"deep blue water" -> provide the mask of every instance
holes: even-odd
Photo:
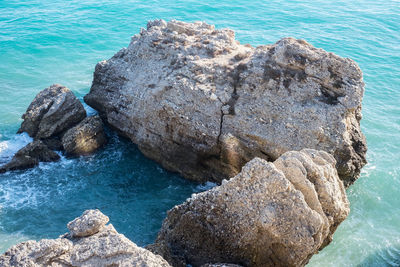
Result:
[[[127,46],[131,36],[139,32],[140,27],[145,27],[148,20],[160,18],[188,21],[202,20],[220,27],[232,28],[241,42],[256,45],[273,43],[282,37],[290,36],[306,40],[315,46],[355,60],[363,70],[366,89],[363,105],[362,131],[366,134],[369,148],[368,155],[369,164],[364,168],[361,178],[347,191],[351,204],[350,216],[338,229],[331,244],[311,260],[309,266],[398,266],[400,257],[400,34],[400,4],[399,0],[309,1],[259,1],[229,0],[211,1],[116,1],[77,1],[45,0],[22,1],[0,0],[0,162],[6,161],[16,150],[29,141],[28,137],[15,134],[21,122],[20,117],[38,92],[53,83],[61,83],[72,89],[80,99],[89,91],[95,64],[99,61],[110,57],[122,47]],[[47,163],[28,171],[0,174],[0,252],[22,240],[58,236],[66,231],[65,224],[89,208],[98,208],[108,215],[117,229],[141,246],[153,241],[167,210],[205,187],[184,180],[162,169],[155,163],[143,157],[134,145],[110,133],[110,144],[97,155],[75,159],[63,159],[57,163]]]

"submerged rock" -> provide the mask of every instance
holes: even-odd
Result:
[[[82,155],[89,154],[95,151],[104,145],[107,141],[106,136],[104,132],[102,120],[97,116],[88,117],[83,120],[77,125],[70,129],[66,131],[62,138],[62,144],[64,149],[67,154],[72,155]]]
[[[355,62],[317,48],[302,40],[285,38],[272,45],[254,47],[239,44],[232,30],[226,29],[219,30],[203,22],[188,23],[173,21],[156,20],[148,23],[147,29],[132,37],[131,43],[108,60],[97,64],[91,89],[84,99],[87,104],[98,110],[111,126],[133,141],[145,155],[159,162],[168,169],[179,172],[187,178],[200,181],[210,180],[220,182],[224,179],[236,175],[244,164],[256,156],[272,161],[287,151],[309,148],[327,151],[336,157],[339,175],[347,186],[358,177],[361,168],[365,165],[366,141],[360,129],[361,105],[364,89],[361,71]]]
[[[199,266],[209,263],[232,263],[247,266],[304,266],[312,256],[329,243],[336,228],[345,219],[349,212],[349,205],[342,182],[337,175],[334,158],[326,152],[306,149],[299,152],[286,152],[272,164],[258,157],[248,162],[237,176],[208,191],[194,195],[184,203],[170,210],[154,245],[150,245],[149,249],[165,258],[172,266],[184,266],[188,264]]]
[[[13,170],[21,170],[31,168],[39,164],[39,162],[50,162],[59,160],[60,156],[56,153],[48,148],[45,144],[39,140],[35,140],[24,147],[18,151],[13,157],[10,162],[0,167],[0,173]]]
[[[12,247],[0,256],[0,266],[6,267],[47,266],[135,266],[162,267],[167,267],[171,266],[165,260],[145,249],[139,247],[128,239],[123,235],[118,233],[111,224],[105,225],[108,221],[108,217],[104,215],[98,210],[91,210],[85,212],[82,216],[67,225],[73,225],[73,230],[70,234],[66,234],[57,239],[45,239],[38,241],[31,241],[23,242]],[[90,235],[83,237],[77,237],[76,234],[81,235],[81,231],[76,232],[76,229],[84,229],[83,232]]]
[[[32,137],[36,139],[43,139],[52,137],[57,135],[77,124],[86,117],[86,112],[83,106],[73,93],[67,87],[57,84],[55,84],[43,90],[38,94],[30,105],[25,113],[22,117],[24,121],[22,123],[18,133],[27,132]]]

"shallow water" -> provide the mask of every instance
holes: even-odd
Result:
[[[189,21],[202,20],[220,27],[234,28],[238,41],[255,45],[270,44],[285,36],[305,39],[315,46],[355,60],[363,70],[366,89],[363,105],[362,128],[367,137],[369,164],[364,168],[361,178],[347,191],[352,206],[350,216],[338,229],[331,244],[311,260],[309,266],[398,266],[400,257],[400,101],[400,4],[399,0],[311,1],[226,1],[175,1],[87,1],[36,0],[26,1],[0,0],[0,162],[4,162],[20,147],[29,141],[28,136],[14,135],[21,122],[20,117],[34,97],[40,90],[56,82],[69,86],[81,99],[89,90],[95,65],[98,61],[109,58],[122,47],[128,45],[131,36],[147,25],[147,20],[159,18]],[[108,215],[118,230],[142,246],[153,241],[167,210],[203,188],[162,169],[155,163],[143,157],[134,145],[111,134],[111,142],[106,148],[94,156],[76,159],[63,159],[57,163],[47,163],[28,171],[0,174],[0,252],[20,241],[33,238],[55,237],[66,232],[65,224],[89,208],[98,208]]]

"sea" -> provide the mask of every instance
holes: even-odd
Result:
[[[337,230],[332,243],[312,258],[307,266],[400,266],[400,0],[351,0],[344,1],[312,0],[221,0],[205,1],[183,0],[100,0],[0,0],[0,163],[7,162],[15,152],[32,140],[25,134],[15,134],[22,121],[21,116],[38,92],[54,83],[60,83],[70,88],[81,101],[90,88],[96,62],[109,58],[121,48],[128,46],[131,37],[147,26],[147,21],[157,19],[207,22],[219,28],[232,28],[238,41],[255,46],[274,43],[281,38],[289,36],[306,40],[314,46],[355,60],[363,71],[365,84],[361,127],[368,141],[367,165],[363,168],[360,179],[346,191],[352,207],[350,214]],[[38,167],[25,171],[17,171],[0,174],[0,254],[16,243],[29,239],[56,238],[67,231],[66,224],[87,209],[97,208],[107,215],[117,230],[142,247],[153,242],[168,210],[193,194],[211,188],[214,184],[197,184],[183,179],[177,174],[166,171],[156,163],[144,157],[133,143],[108,130],[110,140],[106,147],[94,155],[77,158],[66,158],[54,163],[41,163]],[[85,105],[89,114],[96,112]]]

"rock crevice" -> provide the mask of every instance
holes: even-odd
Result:
[[[133,37],[128,47],[121,50],[112,58],[97,64],[91,89],[84,98],[85,102],[99,111],[101,116],[114,128],[137,144],[145,155],[159,162],[168,169],[179,172],[187,178],[199,181],[211,180],[219,183],[224,179],[236,175],[244,164],[256,156],[273,161],[287,151],[309,148],[327,151],[335,157],[339,174],[346,186],[354,182],[365,163],[366,141],[360,130],[361,104],[364,88],[361,71],[352,60],[343,58],[316,48],[304,41],[291,38],[285,38],[272,45],[253,47],[236,42],[233,31],[226,29],[218,29],[203,22],[188,23],[158,20],[149,22],[148,27]]]

